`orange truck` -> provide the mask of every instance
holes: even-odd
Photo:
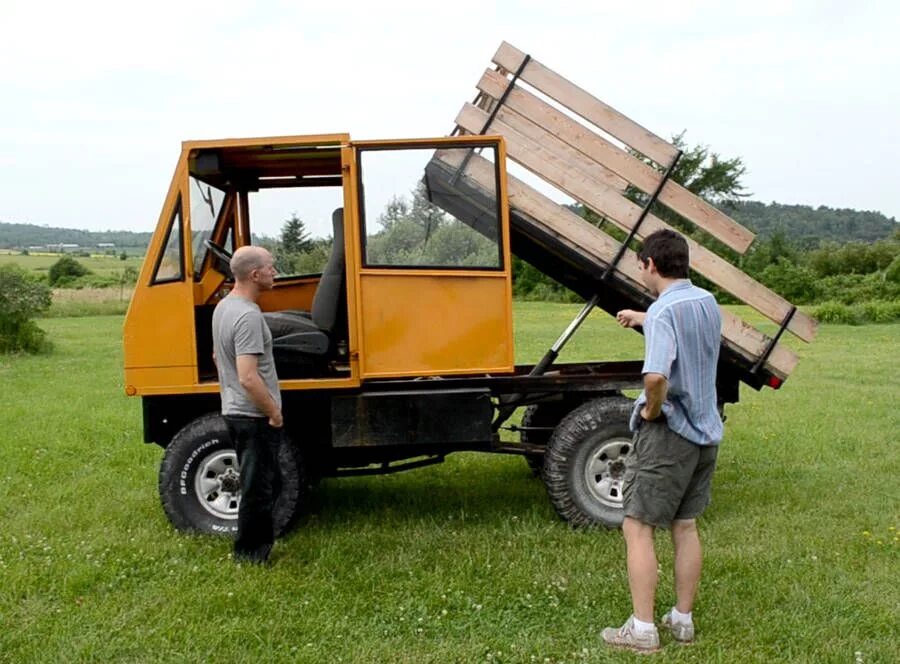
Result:
[[[142,399],[144,438],[164,449],[159,475],[159,492],[167,516],[178,529],[214,533],[234,532],[240,497],[240,467],[219,411],[218,381],[212,357],[211,312],[234,284],[227,262],[236,248],[260,241],[257,223],[286,195],[303,217],[331,225],[316,242],[300,239],[292,254],[273,246],[282,273],[259,303],[270,326],[284,404],[286,443],[281,450],[281,492],[275,507],[279,529],[287,528],[304,507],[306,487],[317,478],[395,472],[441,462],[453,451],[521,454],[542,477],[557,513],[574,525],[620,525],[623,462],[632,449],[628,423],[631,401],[622,391],[641,387],[641,361],[561,363],[556,358],[591,309],[646,308],[652,300],[636,276],[631,246],[661,222],[653,216],[653,204],[684,206],[684,195],[669,178],[672,166],[638,159],[631,150],[615,146],[614,165],[589,170],[580,162],[595,158],[516,129],[527,95],[541,95],[533,74],[554,73],[524,55],[514,69],[506,60],[486,75],[489,84],[505,81],[495,96],[483,90],[461,111],[454,136],[430,139],[354,141],[347,134],[185,141],[124,324],[125,391]],[[536,366],[514,364],[511,260],[515,254],[585,298],[586,305]],[[802,315],[788,305],[776,335],[768,337],[724,311],[718,386],[721,405],[738,401],[740,383],[756,388],[781,386],[797,361],[778,341],[784,329],[795,332]],[[507,173],[508,156],[628,231],[629,237],[620,242]],[[649,192],[643,209],[621,195],[633,178]],[[734,293],[753,305],[758,285],[742,274]],[[703,274],[733,285],[731,271],[711,274],[704,254]],[[565,126],[545,119],[540,130],[562,132]],[[698,202],[690,210],[721,222]],[[495,58],[508,58],[511,47],[504,43]]]

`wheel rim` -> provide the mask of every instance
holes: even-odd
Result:
[[[237,519],[240,502],[240,470],[235,450],[222,450],[213,453],[204,458],[200,463],[195,478],[194,487],[198,502],[212,515],[219,518],[232,520]]]
[[[585,483],[591,496],[603,504],[615,508],[620,508],[622,504],[622,487],[625,470],[625,459],[632,451],[632,439],[623,437],[596,441],[594,448],[588,454],[584,472]]]

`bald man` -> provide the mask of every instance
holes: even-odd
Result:
[[[237,452],[241,470],[241,501],[239,507],[237,538],[234,543],[234,560],[262,564],[267,562],[274,542],[273,508],[278,477],[277,460],[283,425],[280,394],[272,350],[272,336],[257,304],[260,294],[273,288],[276,272],[271,254],[261,247],[247,246],[236,249],[229,264],[236,282],[234,288],[216,307],[212,319],[213,346],[220,386],[222,412]]]

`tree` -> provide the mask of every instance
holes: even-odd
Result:
[[[747,170],[740,156],[725,160],[717,152],[712,152],[709,146],[699,145],[689,147],[684,138],[686,130],[672,137],[672,144],[683,152],[669,178],[680,184],[690,191],[708,202],[721,207],[727,207],[750,195],[746,190],[741,181]],[[688,234],[692,234],[695,230],[692,223],[657,202],[651,210],[653,214]],[[625,193],[626,197],[642,206],[650,199],[650,195],[629,184]],[[635,156],[650,164],[650,160],[632,152]]]
[[[293,254],[305,252],[311,248],[312,242],[308,231],[304,222],[300,219],[296,213],[292,213],[291,217],[285,222],[281,232],[281,245],[285,254]]]
[[[69,256],[61,256],[49,269],[48,278],[50,286],[64,286],[77,278],[90,273],[90,271],[75,259]]]
[[[0,266],[0,353],[21,352],[35,353],[48,348],[44,331],[36,325],[32,318],[48,309],[51,303],[51,293],[49,287],[30,278],[26,272],[16,264]]]

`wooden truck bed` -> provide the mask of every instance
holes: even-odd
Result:
[[[503,43],[492,59],[497,68],[487,70],[477,85],[479,91],[474,103],[466,103],[455,119],[460,133],[504,135],[508,157],[638,240],[669,225],[623,195],[629,183],[739,253],[745,253],[755,237],[750,231],[667,176],[680,154],[678,149],[509,44]],[[634,253],[626,249],[620,254],[621,242],[512,175],[508,177],[512,252],[584,297],[600,294],[599,305],[611,314],[622,307],[645,308],[653,299],[640,282]],[[792,304],[689,237],[691,268],[807,343],[815,338],[817,323]],[[739,368],[743,380],[752,385],[775,384],[787,378],[797,364],[797,355],[730,312],[722,310],[724,359]],[[463,219],[485,206],[485,192],[494,190],[492,165],[476,153],[464,159],[458,151],[438,152],[427,168],[428,185],[436,202]]]

